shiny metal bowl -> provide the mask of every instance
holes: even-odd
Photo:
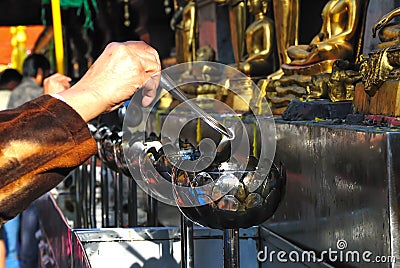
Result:
[[[273,163],[269,172],[261,170],[231,170],[223,168],[199,172],[189,172],[174,168],[172,172],[172,179],[174,187],[174,192],[177,204],[183,214],[195,223],[212,228],[223,229],[248,228],[255,225],[261,224],[272,216],[276,210],[282,198],[285,188],[285,172],[282,166],[278,167]],[[189,187],[189,189],[182,190],[182,187]]]

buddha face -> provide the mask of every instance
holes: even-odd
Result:
[[[256,14],[261,13],[265,14],[267,11],[268,1],[266,0],[248,0],[247,3],[248,8],[250,13]]]

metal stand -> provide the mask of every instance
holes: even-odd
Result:
[[[101,165],[101,199],[102,227],[108,227],[110,226],[109,217],[109,195],[108,182],[109,170],[106,165],[106,164],[102,162]]]
[[[194,268],[194,251],[193,230],[193,222],[187,218],[182,214],[181,215],[181,267],[184,268]]]
[[[129,190],[128,199],[128,226],[131,227],[136,227],[138,224],[138,220],[137,205],[138,201],[137,190],[137,185],[135,181],[132,177],[129,177],[128,184],[128,192]]]
[[[225,229],[223,235],[223,248],[224,264],[224,268],[238,268],[240,267],[239,248],[239,229]]]
[[[151,195],[148,195],[147,206],[148,204],[147,219],[147,226],[151,226],[154,227],[158,226],[158,201],[154,198],[151,197]]]
[[[121,227],[123,226],[123,222],[122,201],[123,197],[122,186],[122,174],[123,173],[114,171],[113,173],[114,185],[115,185],[114,192],[114,226],[117,227]]]

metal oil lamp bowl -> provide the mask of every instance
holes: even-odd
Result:
[[[222,167],[198,172],[187,172],[175,167],[172,172],[172,177],[174,192],[177,204],[182,213],[192,221],[200,225],[212,228],[221,229],[229,229],[248,228],[262,223],[271,217],[277,208],[282,198],[285,188],[285,173],[282,166],[278,167],[273,163],[269,171],[257,169],[242,170],[232,169],[232,165],[226,164],[227,168]],[[188,187],[188,190],[182,190],[182,187]]]

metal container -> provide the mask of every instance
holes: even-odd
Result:
[[[275,161],[283,161],[287,170],[287,183],[285,196],[273,217],[262,225],[301,248],[319,252],[331,250],[337,250],[335,265],[341,262],[353,267],[393,267],[397,264],[389,262],[378,263],[375,257],[396,258],[400,262],[399,241],[399,223],[400,143],[400,134],[398,130],[383,129],[375,127],[339,125],[330,125],[322,123],[276,121],[277,147]],[[360,261],[350,259],[351,254],[360,256]],[[363,261],[362,253],[369,255],[369,260]],[[340,259],[339,252],[349,255]]]

